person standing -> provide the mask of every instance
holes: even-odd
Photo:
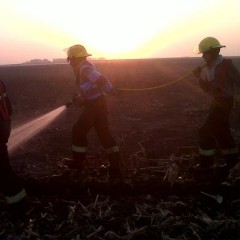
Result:
[[[231,59],[224,58],[220,53],[221,48],[226,47],[213,37],[206,37],[198,45],[199,54],[201,54],[207,66],[203,69],[199,67],[194,69],[193,73],[199,80],[200,87],[211,96],[211,104],[208,116],[199,131],[199,164],[195,166],[195,170],[206,170],[211,169],[214,165],[214,159],[216,152],[218,146],[221,153],[224,157],[226,164],[228,170],[234,167],[239,162],[238,155],[238,149],[235,141],[231,134],[229,123],[229,118],[234,102],[234,86],[236,85],[240,86],[240,75],[237,69],[233,64]]]
[[[107,107],[105,97],[106,94],[115,96],[116,92],[108,78],[96,70],[95,66],[87,60],[87,56],[91,56],[82,45],[72,45],[67,52],[67,59],[72,67],[75,76],[76,86],[81,97],[74,99],[81,102],[82,102],[83,108],[79,118],[72,128],[72,153],[73,159],[67,164],[71,168],[75,168],[81,171],[83,168],[85,163],[88,144],[87,135],[90,129],[94,128],[107,154],[110,166],[109,167],[109,173],[110,179],[115,179],[119,177],[121,172],[120,165],[120,150],[109,130]]]
[[[7,144],[10,135],[11,129],[11,122],[12,106],[6,91],[6,87],[4,83],[0,79],[0,190],[4,195],[6,202],[10,208],[18,205],[26,200],[26,192],[19,180],[19,179],[12,169],[9,158]]]

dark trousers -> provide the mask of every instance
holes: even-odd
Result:
[[[107,112],[107,108],[106,103],[104,97],[99,97],[99,98],[89,101],[86,102],[83,110],[78,120],[75,124],[72,129],[72,143],[73,145],[83,147],[87,147],[88,145],[87,135],[91,128],[94,128],[104,148],[110,148],[116,145],[115,141],[111,135],[109,130],[109,126]]]
[[[4,121],[0,119],[0,190],[7,197],[15,195],[23,189],[19,180],[15,173],[13,171],[10,164],[9,159],[7,145],[8,139],[10,135],[11,128],[10,121]]]
[[[199,140],[200,148],[202,151],[202,157],[211,157],[211,153],[210,156],[204,154],[204,151],[213,150],[218,147],[222,150],[229,150],[231,153],[231,150],[236,148],[236,144],[231,134],[229,124],[229,116],[231,112],[233,105],[233,98],[219,98],[213,100],[210,110],[209,114],[205,122],[199,131]],[[200,152],[200,158],[201,156],[201,150]]]

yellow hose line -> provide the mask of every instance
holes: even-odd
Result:
[[[173,84],[181,81],[185,79],[193,74],[192,72],[189,73],[175,80],[171,81],[167,83],[162,84],[157,86],[145,88],[116,88],[120,91],[146,91],[160,89]],[[202,68],[206,66],[206,64],[201,67]]]
[[[160,89],[173,84],[183,80],[190,76],[191,74],[192,76],[192,72],[187,74],[186,75],[179,78],[175,80],[171,81],[167,83],[162,84],[157,86],[145,88],[116,88],[120,91],[146,91]]]

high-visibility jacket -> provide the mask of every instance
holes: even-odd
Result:
[[[80,64],[80,69],[77,76],[77,83],[79,84],[80,90],[83,96],[86,100],[92,100],[109,93],[112,91],[113,87],[110,81],[104,75],[97,71],[94,65],[86,60],[85,60]]]
[[[11,115],[12,109],[11,105],[6,92],[6,88],[3,82],[0,79],[0,118],[4,120],[9,120]]]
[[[214,98],[226,98],[233,97],[234,95],[234,86],[236,85],[240,86],[240,74],[236,67],[233,64],[231,59],[224,59],[220,54],[216,61],[212,66],[208,67],[201,73],[201,77],[199,82],[201,87],[205,91],[211,96]]]

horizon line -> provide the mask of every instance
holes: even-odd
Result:
[[[157,57],[139,58],[126,58],[112,59],[102,58],[104,57],[94,58],[89,57],[87,58],[91,61],[118,61],[137,60],[149,60],[168,59],[173,59],[190,58],[194,59],[199,58],[201,58],[201,56],[183,56],[181,57]],[[4,64],[0,64],[0,66],[8,66],[15,65],[13,66],[20,65],[45,65],[62,64],[68,64],[67,60],[66,63],[64,62],[54,62],[53,60],[55,59],[64,60],[64,58],[53,58],[52,61],[51,61],[47,59],[33,59],[26,62],[20,63],[14,63]],[[240,55],[236,55],[230,56],[224,55],[224,57],[229,58],[239,58],[240,56]],[[40,63],[42,62],[36,63],[31,63],[32,60],[37,60],[42,61],[46,60],[50,62],[46,62]]]

